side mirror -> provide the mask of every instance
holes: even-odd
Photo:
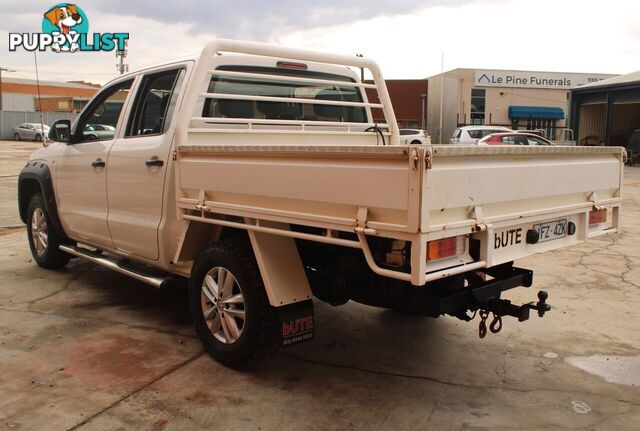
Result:
[[[61,119],[54,122],[49,131],[49,139],[56,142],[61,142],[70,143],[71,139],[71,121],[67,119]]]

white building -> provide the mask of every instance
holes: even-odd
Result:
[[[463,125],[482,124],[500,125],[522,130],[541,129],[545,130],[549,138],[554,138],[556,130],[566,127],[569,102],[570,89],[615,76],[610,74],[524,71],[473,69],[455,69],[428,78],[428,89],[427,128],[434,142],[446,143],[456,128]]]

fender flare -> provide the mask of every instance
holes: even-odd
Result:
[[[42,160],[32,160],[27,163],[20,172],[18,180],[18,205],[20,217],[23,223],[27,224],[27,212],[30,199],[36,192],[41,192],[45,201],[45,205],[52,227],[61,238],[66,241],[71,241],[65,233],[59,218],[57,208],[51,175],[48,163]],[[37,183],[38,189],[34,188],[34,183]]]

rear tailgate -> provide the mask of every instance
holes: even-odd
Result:
[[[471,233],[470,239],[480,241],[470,245],[472,252],[475,246],[476,260],[483,260],[488,267],[536,253],[550,250],[583,241],[589,237],[618,231],[619,208],[621,201],[624,150],[619,147],[597,147],[433,146],[432,168],[427,170],[422,206],[421,231],[427,233],[428,240]],[[601,208],[606,209],[607,221],[589,226],[589,212]],[[540,235],[537,242],[527,241],[527,231],[536,231]]]

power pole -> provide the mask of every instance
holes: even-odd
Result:
[[[124,63],[124,58],[127,56],[128,52],[128,40],[125,40],[124,44],[125,42],[124,50],[121,51],[117,50],[115,54],[118,59],[118,63],[116,65],[117,69],[121,75],[122,74],[129,71],[129,65]]]
[[[441,53],[441,75],[440,73],[441,79],[440,99],[439,128],[439,139],[438,144],[442,144],[443,120],[443,103],[446,81],[445,83],[444,68],[444,49]]]
[[[362,67],[360,68],[361,76],[361,81],[364,82],[364,68]],[[363,57],[363,54],[356,54],[357,57]]]
[[[38,97],[38,109],[40,117],[41,130],[41,134],[40,134],[43,146],[47,147],[46,141],[46,137],[44,134],[44,122],[42,109],[41,98],[40,86],[38,66],[37,57],[37,51],[34,50],[34,58],[36,77]]]
[[[0,112],[3,108],[2,97],[2,73],[3,71],[8,72],[16,72],[16,70],[14,70],[4,67],[0,67]]]

